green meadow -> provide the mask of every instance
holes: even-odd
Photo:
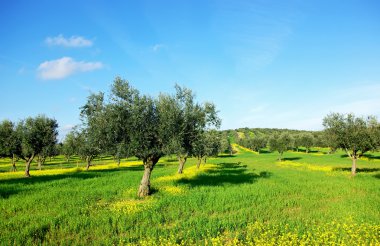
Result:
[[[18,172],[12,173],[9,159],[0,159],[0,245],[86,245],[90,244],[111,245],[283,245],[380,245],[380,153],[371,153],[358,161],[358,174],[353,178],[350,174],[351,160],[342,152],[327,154],[321,149],[313,149],[312,153],[296,152],[285,152],[283,162],[277,162],[278,154],[265,151],[259,154],[235,145],[237,153],[232,156],[226,155],[208,159],[206,164],[197,169],[195,159],[189,159],[182,175],[177,175],[178,161],[169,157],[161,158],[152,173],[151,183],[153,194],[145,198],[137,198],[137,191],[143,172],[143,164],[135,159],[123,160],[119,168],[111,158],[96,159],[89,171],[84,171],[85,164],[75,157],[69,164],[61,157],[50,160],[38,171],[35,162],[30,170],[31,178],[23,178],[23,162],[17,163]]]

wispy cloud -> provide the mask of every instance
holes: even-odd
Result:
[[[93,43],[92,41],[81,36],[72,36],[68,38],[66,38],[61,34],[55,37],[48,37],[45,39],[45,43],[50,46],[55,46],[74,47],[89,47],[93,45]]]
[[[26,68],[25,67],[21,67],[18,71],[18,74],[21,75],[25,74],[26,72]]]
[[[44,80],[53,80],[62,79],[76,73],[81,72],[86,72],[99,69],[103,67],[103,64],[100,62],[92,62],[76,61],[70,57],[65,57],[56,60],[46,61],[40,64],[37,70],[39,77]]]
[[[231,56],[239,73],[249,71],[259,70],[273,63],[282,51],[285,42],[293,33],[292,23],[295,18],[295,14],[293,14],[295,6],[289,3],[285,8],[279,4],[275,7],[270,3],[266,1],[239,1],[238,3],[226,1],[222,1],[218,5],[216,15],[217,15],[216,34],[221,37],[222,42],[226,43],[224,46],[227,54]],[[225,27],[222,29],[218,28],[221,26]]]
[[[156,45],[152,46],[152,50],[155,52],[156,52],[164,48],[166,46],[162,44],[154,44]]]

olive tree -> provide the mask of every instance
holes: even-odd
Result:
[[[84,143],[92,143],[85,146],[92,146],[92,150],[110,153],[117,156],[134,155],[143,161],[144,171],[137,195],[141,197],[149,195],[150,191],[150,176],[156,164],[163,155],[176,153],[183,158],[187,158],[192,149],[192,144],[202,130],[206,129],[210,124],[214,124],[220,121],[216,114],[215,106],[209,102],[202,105],[194,103],[191,90],[181,88],[176,85],[177,95],[171,95],[161,94],[157,99],[144,95],[130,85],[128,81],[117,77],[112,84],[109,100],[105,102],[103,93],[93,94],[88,98],[88,102],[82,109],[81,114],[83,121],[83,129],[82,133]]]
[[[48,118],[42,115],[40,115],[34,118],[30,117],[18,123],[16,131],[19,135],[21,139],[21,151],[20,156],[26,163],[25,176],[30,178],[30,165],[34,158],[38,155],[42,153],[47,146],[55,145],[57,142],[58,130],[58,124],[56,120]]]
[[[332,140],[337,147],[346,151],[347,155],[351,158],[352,162],[351,172],[352,176],[356,176],[357,160],[366,152],[375,149],[379,144],[377,140],[379,125],[375,117],[370,116],[366,118],[361,117],[357,117],[353,114],[346,114],[332,113],[323,118],[323,124],[327,136],[330,136],[330,141]]]
[[[309,153],[311,147],[313,146],[314,142],[314,136],[312,134],[308,133],[305,133],[300,136],[299,142],[301,146],[305,147],[305,152],[308,153]]]
[[[0,157],[7,157],[11,158],[12,166],[12,171],[16,171],[16,160],[20,154],[21,152],[21,140],[15,129],[15,127],[14,123],[8,120],[5,120],[0,123]]]
[[[179,162],[178,173],[182,174],[187,158],[190,156],[194,155],[195,146],[198,141],[198,148],[199,144],[202,140],[204,132],[206,129],[214,127],[218,128],[220,125],[220,119],[218,118],[216,109],[214,104],[207,102],[202,104],[195,102],[195,96],[191,90],[187,88],[175,85],[176,93],[174,96],[165,94],[161,94],[159,98],[159,109],[161,117],[165,120],[166,137],[170,140],[166,149],[171,153],[176,154]]]
[[[206,162],[207,157],[213,156],[217,156],[219,153],[221,147],[220,134],[215,130],[210,130],[203,132],[197,139],[194,143],[193,148],[193,156],[197,158],[197,168],[199,168],[202,161],[203,160],[205,164]]]
[[[261,149],[266,147],[267,141],[264,137],[260,136],[256,136],[252,138],[251,138],[248,140],[249,148],[253,150],[254,151],[258,152],[260,155],[260,151]]]
[[[56,152],[56,144],[54,143],[52,143],[48,145],[43,147],[41,152],[37,155],[37,161],[38,169],[41,170],[42,168],[42,166],[45,162],[47,157],[49,157],[53,156]]]
[[[104,97],[104,93],[101,92],[97,93],[92,93],[87,99],[87,103],[81,108],[81,112],[80,114],[82,122],[82,127],[77,134],[79,146],[79,155],[87,162],[86,169],[87,171],[92,164],[92,160],[101,153],[107,147],[107,142],[106,133],[108,129],[108,120],[105,113]]]
[[[132,109],[130,139],[130,144],[133,151],[134,155],[143,161],[144,169],[144,173],[139,187],[138,194],[139,197],[143,197],[150,194],[150,179],[151,173],[158,161],[164,154],[164,147],[167,140],[163,138],[165,129],[162,128],[161,120],[157,106],[157,101],[150,97],[144,95],[135,97]]]
[[[269,140],[269,146],[271,151],[278,151],[279,155],[279,156],[278,160],[281,161],[283,153],[293,146],[293,140],[291,136],[287,133],[285,132],[278,136],[279,135],[272,135]]]
[[[91,122],[86,126],[91,126],[92,122],[96,122],[97,126],[105,124],[104,130],[87,127],[88,131],[95,131],[95,133],[89,133],[90,139],[94,139],[97,143],[94,144],[102,150],[119,150],[120,155],[134,155],[143,161],[144,169],[144,173],[138,191],[138,196],[143,197],[149,195],[150,191],[150,179],[151,173],[159,160],[165,153],[167,142],[169,141],[165,122],[171,119],[163,119],[160,114],[159,105],[159,99],[155,99],[149,96],[142,95],[125,80],[117,77],[111,87],[111,93],[109,103],[104,103],[103,94],[98,96],[92,103],[87,104],[92,107],[85,107],[92,110],[87,114],[87,122]]]
[[[70,131],[65,137],[62,147],[62,153],[65,157],[66,158],[66,162],[69,163],[70,161],[71,156],[72,156],[79,153],[77,152],[78,148],[78,144],[75,133],[74,131]]]

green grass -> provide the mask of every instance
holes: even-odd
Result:
[[[195,160],[191,159],[186,164],[183,176],[176,174],[177,162],[163,158],[154,170],[151,181],[154,194],[142,200],[136,197],[137,190],[143,171],[142,165],[136,161],[124,160],[118,168],[111,158],[96,161],[96,165],[88,171],[83,171],[84,163],[66,164],[62,157],[46,163],[41,171],[31,171],[33,178],[23,178],[22,166],[18,165],[19,173],[9,173],[10,168],[9,159],[0,161],[0,245],[39,244],[73,244],[77,245],[98,244],[162,244],[230,245],[247,244],[272,245],[325,244],[329,243],[353,245],[364,244],[380,245],[380,154],[375,152],[358,162],[358,174],[354,179],[350,175],[351,161],[341,152],[330,155],[315,152],[308,154],[301,152],[288,152],[284,154],[285,162],[277,162],[277,153],[256,154],[239,148],[237,155],[209,159],[206,165],[196,171]]]

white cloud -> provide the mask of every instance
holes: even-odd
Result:
[[[71,36],[70,38],[66,38],[61,34],[55,37],[47,37],[44,42],[50,46],[55,46],[74,47],[88,47],[93,45],[93,43],[92,41],[80,36]]]
[[[102,68],[103,64],[100,62],[92,62],[76,61],[70,57],[65,57],[56,60],[46,61],[40,64],[37,70],[38,74],[41,79],[48,80],[62,79],[71,75],[75,73],[82,72],[86,72]]]

